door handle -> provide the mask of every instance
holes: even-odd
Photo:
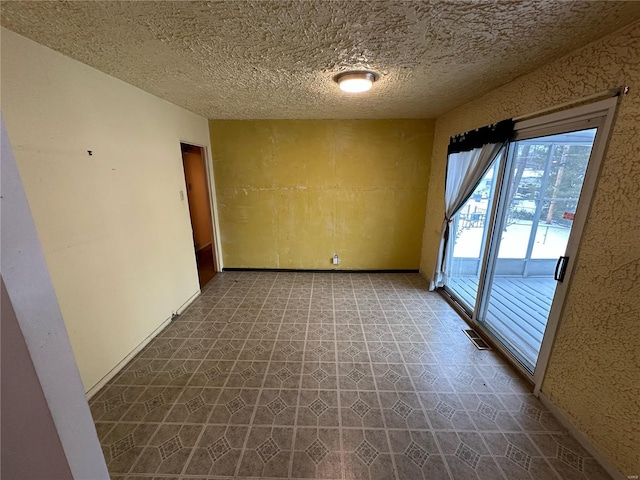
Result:
[[[554,273],[554,280],[555,280],[561,283],[563,282],[565,276],[568,263],[570,257],[566,256],[560,256],[557,262]]]

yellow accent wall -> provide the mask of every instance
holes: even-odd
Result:
[[[339,269],[417,269],[419,265],[422,233],[424,223],[434,124],[433,120],[286,120],[229,121],[209,120],[224,267],[308,269],[333,269],[330,259],[336,252],[340,257]]]
[[[434,271],[444,207],[443,202],[447,144],[451,135],[507,118],[520,116],[589,96],[616,86],[629,85],[630,93],[622,98],[579,249],[578,256],[543,385],[542,391],[609,461],[625,475],[639,475],[640,469],[640,277],[640,23],[636,23],[568,55],[450,112],[437,119],[420,270],[429,278]]]

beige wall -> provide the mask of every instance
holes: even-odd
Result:
[[[423,225],[432,146],[433,120],[326,120],[266,121],[210,121],[211,138],[223,256],[225,267],[333,269],[330,259],[337,252],[340,257],[339,269],[417,269],[419,265],[421,236]]]
[[[85,388],[90,389],[199,289],[187,201],[181,201],[179,191],[185,189],[179,141],[209,145],[207,120],[2,28],[2,111],[46,259]]]
[[[432,276],[437,252],[439,231],[443,214],[443,193],[447,143],[451,135],[507,118],[518,116],[587,96],[620,85],[630,85],[630,93],[622,99],[584,233],[566,302],[542,391],[592,443],[597,449],[627,476],[640,473],[640,338],[640,164],[640,24],[636,23],[444,115],[437,120],[432,168],[422,249],[421,270],[428,277]]]
[[[47,409],[50,413],[73,478],[109,479],[109,475],[73,352],[26,195],[2,116],[0,115],[1,132],[0,147],[0,193],[1,199],[0,232],[0,268],[9,299],[2,299],[2,390],[2,416],[0,420],[3,443],[5,439],[5,427],[21,420],[14,418],[5,423],[5,414],[16,416],[27,415],[32,421],[39,422],[38,412],[12,411],[5,402],[6,389],[13,390],[9,395],[16,394],[34,380],[28,371],[5,373],[5,367],[12,368],[12,363],[25,355],[10,350],[18,343],[5,328],[5,306],[11,305],[28,351],[41,393],[45,397]],[[53,448],[51,437],[44,424],[34,430],[25,425],[20,433],[23,442],[30,443],[36,450],[43,439]],[[19,388],[4,384],[16,374],[24,384]],[[17,456],[14,461],[30,461],[24,456]],[[6,350],[4,344],[6,340],[14,343]],[[2,464],[2,475],[6,474],[4,458]],[[51,473],[59,469],[51,462]],[[39,435],[44,438],[32,439],[32,435]],[[34,395],[32,387],[30,394],[23,391],[27,396]],[[5,354],[12,360],[5,361]],[[2,444],[3,456],[6,447]],[[26,468],[37,467],[29,464]]]

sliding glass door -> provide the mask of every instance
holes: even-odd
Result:
[[[477,318],[493,333],[530,372],[534,371],[556,289],[556,266],[563,263],[589,160],[597,129],[593,128],[515,141],[509,151],[509,169],[505,174],[499,213],[500,222],[496,222],[493,250],[484,283],[486,298]]]
[[[444,285],[458,300],[468,312],[472,312],[476,303],[483,256],[489,232],[489,218],[493,206],[497,173],[503,155],[499,155],[482,178],[472,194],[459,211],[452,219],[451,226],[450,241],[453,245],[447,251],[447,278]]]
[[[505,352],[514,358],[524,371],[538,375],[539,367],[546,368],[546,356],[540,363],[541,351],[548,353],[556,328],[594,187],[616,102],[610,99],[593,105],[516,124],[516,136],[503,154],[498,157],[477,186],[472,196],[452,219],[450,247],[445,260],[445,289],[466,309],[474,323],[493,337]]]

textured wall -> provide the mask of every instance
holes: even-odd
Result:
[[[199,289],[187,201],[180,199],[179,191],[185,188],[179,141],[209,145],[207,120],[2,28],[2,113],[76,359],[86,390],[90,389]]]
[[[267,121],[210,121],[210,126],[223,256],[225,267],[287,268],[324,269],[333,268],[329,260],[335,251],[341,256],[341,269],[417,269],[420,257],[420,242],[424,219],[433,131],[433,120],[348,121]]]
[[[640,24],[636,23],[500,88],[441,117],[437,121],[420,270],[428,277],[433,271],[443,210],[443,194],[447,144],[450,135],[506,118],[518,116],[593,94],[618,85],[630,85],[630,93],[622,99],[585,229],[550,362],[542,390],[610,461],[627,475],[638,474],[640,470],[640,330],[640,176]]]

